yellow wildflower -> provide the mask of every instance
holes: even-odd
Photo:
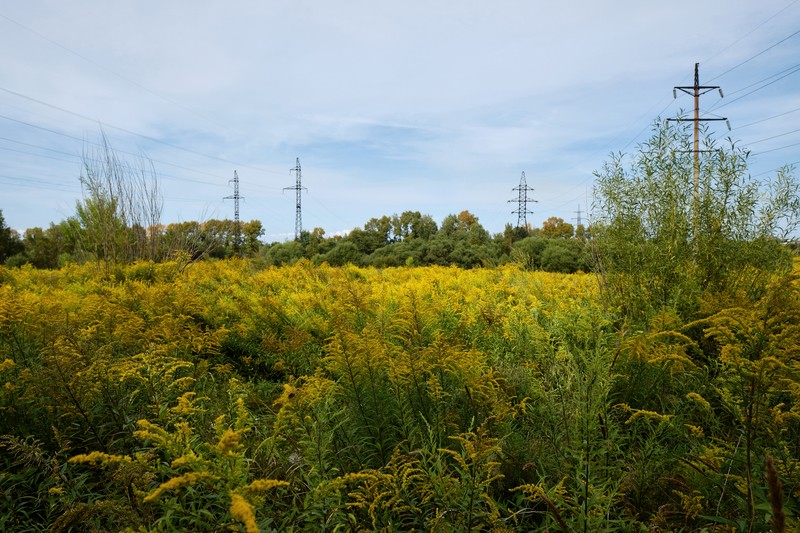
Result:
[[[73,457],[68,460],[69,463],[88,463],[94,465],[104,465],[124,463],[130,463],[131,459],[130,456],[124,456],[108,454],[103,452],[96,451],[88,454],[81,454]]]
[[[252,491],[266,491],[276,487],[284,486],[288,486],[289,482],[269,479],[261,479],[257,479],[252,482],[248,485],[244,487],[245,490]]]
[[[687,429],[689,430],[690,434],[694,437],[702,438],[704,436],[704,432],[702,428],[703,427],[696,426],[689,424],[684,424]]]
[[[254,507],[243,497],[235,492],[231,492],[231,499],[230,512],[232,517],[245,525],[247,533],[258,533],[260,530],[256,521]]]
[[[180,396],[177,400],[178,404],[169,410],[180,416],[189,416],[199,412],[203,412],[204,409],[195,406],[195,401],[194,397],[196,393],[192,391],[189,391]]]
[[[686,395],[687,399],[696,403],[701,406],[706,410],[712,410],[709,402],[699,394],[695,392],[691,392]]]
[[[192,472],[173,478],[163,483],[151,493],[143,499],[146,502],[156,500],[161,494],[167,491],[173,491],[185,486],[191,486],[196,484],[201,481],[209,479],[216,479],[216,477],[207,472]]]
[[[669,421],[674,415],[663,415],[653,411],[643,410],[636,410],[628,419],[625,423],[626,425],[632,423],[636,420],[640,418],[647,419],[651,419],[660,422],[665,421]]]
[[[230,456],[236,455],[240,451],[242,446],[240,442],[241,437],[241,433],[229,428],[225,430],[217,445],[217,450],[220,454]]]

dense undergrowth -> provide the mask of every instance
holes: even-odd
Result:
[[[442,267],[373,269],[316,266],[305,260],[290,267],[259,269],[247,261],[228,260],[191,265],[142,263],[110,268],[70,265],[55,271],[0,269],[0,528],[5,531],[360,531],[733,531],[796,527],[800,501],[800,297],[793,277],[775,279],[757,300],[746,294],[704,295],[692,320],[661,310],[646,325],[632,326],[600,301],[596,277],[524,271],[514,267],[472,270]]]

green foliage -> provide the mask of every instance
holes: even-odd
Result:
[[[686,125],[673,126],[656,125],[651,139],[640,147],[627,167],[623,155],[615,155],[597,174],[594,236],[599,269],[613,304],[621,306],[629,317],[642,321],[664,306],[677,309],[683,316],[690,317],[698,310],[697,303],[703,292],[747,290],[757,297],[768,277],[760,274],[789,266],[788,256],[778,243],[800,223],[800,203],[797,199],[798,182],[784,169],[769,183],[760,183],[747,174],[747,152],[734,144],[720,149],[708,135],[704,139],[704,151],[699,154],[698,184],[694,185],[692,154],[687,151],[690,133]]]
[[[782,510],[789,528],[796,526],[800,461],[795,444],[800,439],[798,340],[800,295],[794,278],[774,279],[757,301],[745,293],[708,295],[697,304],[705,318],[688,323],[675,311],[658,312],[642,330],[618,330],[618,315],[602,306],[595,276],[527,271],[511,264],[494,269],[333,267],[301,258],[291,266],[261,269],[242,259],[201,262],[186,270],[184,262],[141,262],[102,269],[73,263],[49,272],[28,267],[0,270],[0,521],[7,530],[233,530],[256,531],[380,530],[499,531],[711,530],[720,524],[764,530],[773,514],[763,464],[769,454],[774,475],[783,485]],[[410,238],[394,244],[411,246],[422,239]]]
[[[551,239],[569,239],[573,237],[575,232],[573,225],[569,224],[559,217],[551,217],[546,220],[543,223],[540,234],[543,237]]]
[[[9,258],[23,251],[24,248],[17,234],[11,228],[7,227],[1,209],[0,211],[0,264],[4,262]]]

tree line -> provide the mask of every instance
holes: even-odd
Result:
[[[323,229],[317,228],[310,232],[303,232],[298,240],[265,246],[263,256],[269,265],[291,264],[303,258],[309,259],[315,264],[327,263],[333,266],[350,265],[380,267],[446,265],[454,265],[464,268],[494,266],[514,261],[532,269],[570,273],[591,268],[591,253],[583,225],[576,228],[559,217],[551,217],[539,228],[506,226],[504,232],[491,235],[479,222],[478,217],[468,211],[448,215],[439,225],[429,216],[416,211],[406,211],[401,214],[370,219],[362,228],[357,228],[343,236],[326,237]]]
[[[328,236],[322,227],[302,232],[298,239],[286,242],[262,243],[264,228],[259,220],[240,222],[238,230],[235,222],[229,219],[184,222],[153,226],[127,225],[118,220],[102,225],[85,214],[94,205],[90,202],[82,204],[79,214],[45,228],[33,227],[20,234],[6,226],[0,209],[0,262],[12,267],[29,264],[37,268],[57,268],[69,262],[96,260],[127,263],[139,260],[165,261],[180,253],[191,259],[218,259],[237,256],[259,260],[270,266],[289,265],[306,258],[316,264],[372,266],[379,267],[404,266],[449,265],[470,268],[517,262],[528,269],[567,273],[590,270],[591,254],[586,230],[581,224],[577,228],[557,216],[546,219],[540,228],[506,226],[504,232],[491,235],[479,222],[477,217],[468,211],[448,216],[439,225],[428,215],[413,211],[373,219],[345,235]]]

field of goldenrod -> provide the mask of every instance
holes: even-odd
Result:
[[[227,260],[189,265],[144,263],[101,269],[89,264],[52,271],[0,268],[0,529],[7,531],[411,531],[599,531],[736,530],[750,522],[772,527],[777,487],[782,481],[781,506],[790,528],[800,507],[800,302],[793,281],[776,282],[759,301],[704,302],[705,318],[686,324],[668,312],[659,313],[645,332],[630,328],[602,303],[596,277],[528,272],[512,267],[471,270],[441,267],[373,269],[316,266],[305,260],[291,267],[260,269],[245,261]]]

